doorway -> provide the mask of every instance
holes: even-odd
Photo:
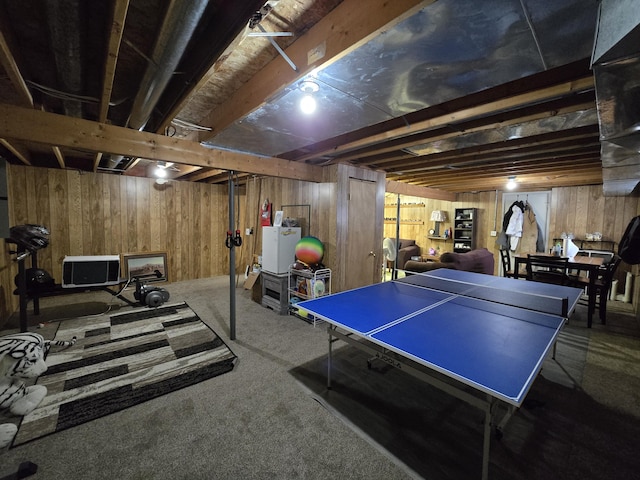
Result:
[[[348,229],[345,267],[347,272],[344,278],[344,290],[351,289],[369,285],[378,281],[376,276],[382,259],[378,259],[375,252],[379,249],[378,240],[376,236],[376,194],[378,186],[376,182],[349,178],[348,210]]]
[[[521,201],[529,204],[535,215],[538,227],[544,243],[543,251],[547,251],[548,236],[550,215],[549,215],[551,192],[547,191],[540,192],[514,193],[503,193],[502,200],[502,209],[498,219],[501,231],[503,227],[503,219],[505,214],[514,202]],[[523,251],[521,245],[518,245],[514,252]],[[524,249],[530,250],[529,247]],[[502,270],[502,265],[499,266]]]

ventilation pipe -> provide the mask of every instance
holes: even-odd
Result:
[[[599,15],[592,58],[592,68],[594,72],[601,143],[601,156],[603,167],[603,192],[605,196],[628,195],[637,190],[640,183],[640,13],[637,0],[602,0],[599,10]]]
[[[127,126],[141,131],[148,121],[159,99],[175,71],[207,5],[208,0],[190,1],[172,0],[169,6],[151,58],[152,62],[148,65],[134,102]]]
[[[53,48],[57,76],[60,82],[60,90],[67,93],[79,95],[83,92],[83,73],[80,62],[74,60],[81,58],[80,21],[80,5],[78,0],[66,0],[62,1],[45,2],[47,16],[56,19],[50,23],[49,33],[51,44]],[[77,100],[65,99],[62,103],[66,115],[82,119],[83,113],[82,103]]]

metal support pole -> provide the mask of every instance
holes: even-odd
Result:
[[[396,216],[396,221],[395,244],[396,250],[395,255],[395,259],[393,263],[392,278],[394,280],[398,278],[398,257],[400,246],[399,242],[400,228],[400,203],[401,199],[400,194],[397,195]],[[404,264],[400,267],[404,269]]]
[[[22,254],[25,252],[25,248],[18,246],[18,256],[21,260],[18,260],[18,280],[17,284],[19,297],[20,323],[20,332],[25,332],[28,330],[27,307],[28,303],[27,294],[27,286],[26,277],[25,258]]]
[[[235,280],[235,245],[230,241],[230,271],[229,275],[230,297],[230,339],[235,341],[236,335],[236,303]],[[234,219],[234,196],[233,171],[229,171],[229,189],[229,231],[233,233],[234,229],[233,221]]]

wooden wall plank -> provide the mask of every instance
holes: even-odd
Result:
[[[135,188],[136,194],[136,244],[135,251],[140,252],[148,252],[152,251],[151,247],[150,214],[150,187],[152,183],[145,178],[136,177],[136,184]]]
[[[572,216],[574,221],[574,226],[571,231],[576,238],[584,238],[586,232],[592,233],[588,228],[588,222],[590,210],[590,205],[589,201],[590,197],[589,192],[589,186],[580,186],[576,188],[576,207]],[[591,214],[593,215],[595,211],[591,210]],[[594,209],[598,205],[593,205]]]
[[[191,190],[185,185],[181,184],[180,192],[180,199],[181,217],[176,219],[175,227],[179,232],[178,252],[177,253],[180,258],[179,273],[178,271],[179,278],[184,278],[192,267],[193,243],[193,238],[191,238],[193,233],[193,210],[191,207],[190,196]]]
[[[43,171],[38,171],[34,173],[49,175],[50,209],[50,220],[47,226],[51,232],[49,250],[40,255],[41,259],[51,254],[53,266],[60,265],[60,270],[53,269],[52,273],[55,279],[61,282],[61,264],[65,255],[82,255],[81,245],[82,237],[81,218],[79,210],[79,200],[70,201],[68,194],[68,180],[69,176],[66,171],[59,170]]]
[[[50,245],[38,253],[39,265],[47,270],[59,284],[62,278],[62,262],[65,255],[90,255],[136,253],[147,251],[167,251],[169,280],[174,281],[228,274],[229,253],[224,243],[228,222],[228,195],[226,186],[180,182],[171,182],[159,189],[152,179],[50,169],[21,166],[9,166],[10,224],[36,223],[44,225],[51,231]],[[4,308],[0,307],[0,326],[17,307],[17,298],[14,294],[13,278],[17,272],[17,265],[8,254],[4,271],[0,271],[0,294]],[[246,216],[244,212],[246,189],[238,189],[241,223]],[[237,272],[243,271],[245,261],[241,259],[244,246],[237,249]],[[244,233],[245,226],[242,222],[239,227]]]

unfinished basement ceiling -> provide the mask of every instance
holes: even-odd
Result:
[[[532,11],[529,19],[519,0],[494,0],[482,2],[482,9],[475,0],[438,1],[324,69],[314,72],[285,89],[264,105],[209,140],[209,145],[272,156],[285,155],[288,151],[299,150],[307,153],[314,150],[308,146],[344,133],[381,123],[549,69],[568,64],[590,55],[595,23],[595,9],[576,9],[580,2],[526,2]],[[299,86],[305,80],[316,82],[319,88],[317,94],[318,109],[313,116],[303,114],[298,107],[304,93]],[[324,161],[332,155],[326,155],[315,160]],[[591,28],[580,27],[591,24]]]
[[[285,0],[262,2],[138,0],[115,0],[109,4],[68,0],[26,2],[1,2],[1,28],[7,47],[2,59],[6,75],[0,76],[0,102],[193,141],[217,151],[258,157],[262,171],[278,159],[311,166],[342,162],[385,171],[388,179],[453,192],[502,189],[507,177],[516,175],[524,189],[603,183],[600,138],[593,74],[590,67],[600,2],[596,0],[484,0],[458,0],[374,2],[366,7],[358,0]],[[148,176],[157,159],[92,151],[86,142],[76,148],[44,144],[23,139],[4,139],[1,154],[13,163]],[[184,157],[167,172],[176,180],[225,183],[229,176],[212,161],[204,165]],[[298,110],[302,82],[311,80],[316,86],[317,113],[308,117]],[[254,173],[245,167],[236,170],[247,175]],[[23,90],[16,75],[25,81]]]

